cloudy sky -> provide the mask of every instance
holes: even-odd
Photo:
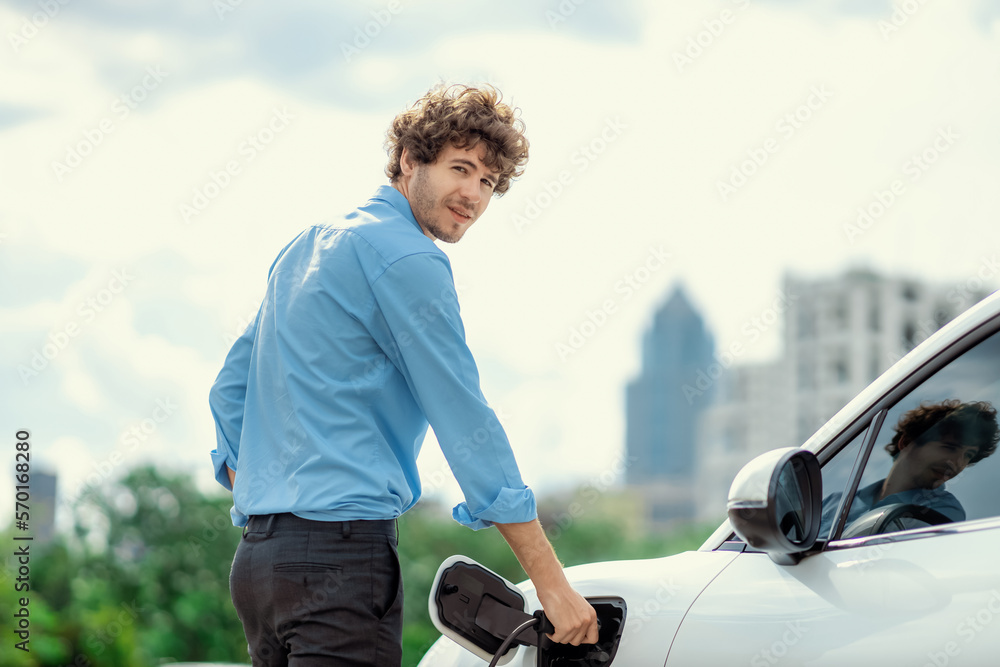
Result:
[[[502,417],[528,483],[543,492],[566,488],[617,469],[624,443],[623,386],[638,371],[641,339],[655,309],[681,281],[723,347],[742,340],[741,328],[780,297],[783,275],[832,276],[854,265],[960,286],[997,271],[1000,129],[1000,1],[736,0],[693,2],[567,0],[306,2],[272,3],[231,0],[165,2],[6,0],[0,6],[0,330],[3,335],[0,424],[10,442],[18,428],[31,429],[34,466],[57,471],[63,499],[145,462],[190,472],[206,490],[213,487],[208,454],[215,442],[206,396],[230,343],[256,310],[274,254],[304,226],[357,205],[385,181],[383,139],[392,117],[437,82],[492,82],[522,111],[533,151],[527,172],[459,245],[445,247],[453,262],[469,340],[480,364],[486,395]],[[452,503],[456,492],[431,441],[421,461],[428,493]],[[779,331],[745,347],[744,362],[774,354]],[[5,475],[0,493],[13,492]]]

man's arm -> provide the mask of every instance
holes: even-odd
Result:
[[[517,557],[522,567],[535,586],[540,603],[555,629],[550,637],[553,641],[575,645],[583,643],[597,643],[598,633],[595,610],[584,598],[571,587],[555,554],[538,520],[523,523],[495,524]]]
[[[264,303],[261,308],[232,346],[218,375],[209,393],[209,402],[217,433],[217,448],[211,452],[216,481],[232,492],[235,476],[232,467],[237,464],[251,359],[255,339]],[[292,243],[288,244],[278,255],[268,272],[269,281],[278,263]]]
[[[378,308],[384,318],[386,329],[373,332],[376,340],[405,379],[419,407],[426,417],[466,499],[452,513],[456,520],[475,529],[486,528],[494,522],[514,523],[529,521],[537,517],[534,496],[522,480],[507,437],[495,413],[482,394],[477,366],[468,346],[447,259],[443,254],[419,253],[395,261],[372,285]]]
[[[250,363],[257,320],[255,319],[234,343],[209,393],[209,405],[216,426],[217,446],[211,453],[216,480],[229,490],[233,489],[234,474],[231,469],[236,466],[243,421]]]
[[[480,391],[478,370],[467,344],[447,259],[425,252],[396,261],[372,284],[376,299],[393,339],[379,342],[407,380],[415,398],[433,428],[439,444],[467,500],[453,510],[454,519],[477,530],[496,524],[536,588],[539,599],[555,629],[553,641],[574,644],[597,642],[596,611],[569,584],[554,553],[537,520],[533,493],[523,483],[504,430]]]

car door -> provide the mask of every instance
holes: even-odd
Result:
[[[754,553],[735,537],[720,548],[740,551],[739,556],[715,578],[690,608],[670,647],[666,665],[838,665],[991,665],[1000,662],[1000,571],[1000,458],[986,442],[996,427],[995,406],[1000,406],[1000,334],[995,320],[973,332],[898,383],[861,412],[861,418],[817,453],[823,466],[824,526],[820,537],[833,539],[795,565],[779,565],[764,553]],[[908,460],[886,448],[924,412],[945,411],[951,402],[977,412],[976,451],[985,455],[970,466],[953,466],[954,477],[941,473],[946,452],[926,466],[936,472],[918,486],[878,499],[899,477],[917,451],[924,460],[940,448],[958,446],[938,433],[946,422],[935,422],[903,444]],[[915,514],[880,525],[864,516],[885,516],[903,505],[936,507],[952,514],[945,524],[930,525]]]

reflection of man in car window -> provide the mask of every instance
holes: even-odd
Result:
[[[967,514],[958,499],[944,488],[945,482],[955,477],[967,467],[993,454],[1000,439],[996,410],[987,402],[962,402],[952,399],[938,403],[926,404],[905,413],[895,427],[896,434],[885,449],[893,458],[892,467],[885,478],[858,490],[848,515],[847,524],[872,509],[896,503],[915,504],[935,510],[953,521],[963,521]],[[824,499],[821,535],[825,536],[832,525],[842,494],[837,492]]]

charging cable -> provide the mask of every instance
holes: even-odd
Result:
[[[551,626],[539,610],[538,612],[515,628],[506,638],[495,653],[493,658],[488,667],[496,667],[500,658],[501,658],[510,646],[523,631],[538,624],[541,629],[547,625]]]

